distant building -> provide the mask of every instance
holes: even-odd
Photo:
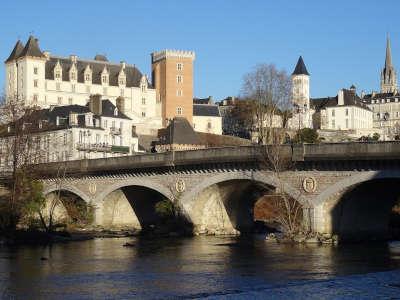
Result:
[[[197,98],[193,99],[193,129],[198,132],[203,132],[217,134],[222,135],[222,119],[218,105],[213,104],[211,96],[208,98],[202,98],[204,99]]]
[[[85,106],[76,105],[52,106],[50,108],[31,111],[29,118],[30,122],[23,124],[33,141],[31,163],[53,162],[82,159],[102,158],[136,154],[138,150],[138,139],[132,128],[132,120],[120,111],[116,106],[106,99],[102,100],[98,97],[92,97],[91,101]],[[13,124],[3,124],[3,128],[7,127],[7,130],[2,130],[0,136],[0,169],[6,169],[12,166],[13,158],[9,146],[14,138]]]
[[[356,94],[356,90],[354,86],[349,89],[343,89],[339,90],[338,95],[334,97],[316,98],[311,99],[311,108],[315,110],[315,114],[313,116],[314,128],[325,130],[373,130],[372,117],[372,112],[367,105],[363,103],[360,97]]]
[[[192,125],[193,119],[193,62],[195,58],[195,53],[191,51],[167,50],[151,53],[152,61],[152,83],[158,94],[162,109],[161,116],[163,121],[163,125],[166,126],[170,120],[176,117],[185,117]]]
[[[93,60],[81,59],[74,55],[67,57],[54,56],[47,52],[42,52],[36,38],[30,36],[25,46],[19,40],[5,63],[6,67],[6,96],[21,99],[28,106],[38,106],[42,108],[47,108],[51,106],[76,105],[86,105],[90,95],[98,94],[116,104],[118,98],[120,102],[120,109],[135,122],[138,132],[154,132],[161,127],[161,103],[157,99],[157,92],[149,83],[147,77],[140,72],[135,65],[129,65],[124,62],[118,63],[109,62],[104,55],[96,55]]]

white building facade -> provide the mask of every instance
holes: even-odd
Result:
[[[29,141],[30,146],[27,154],[32,163],[40,163],[64,161],[82,159],[88,159],[114,157],[126,155],[132,155],[138,152],[138,138],[132,131],[132,120],[122,113],[108,100],[102,100],[98,98],[90,101],[100,101],[99,105],[94,105],[90,102],[88,106],[70,105],[39,110],[33,112],[35,121],[27,124]],[[7,125],[11,128],[0,136],[0,171],[10,170],[13,164],[13,155],[12,140],[16,137],[13,134],[12,125]]]
[[[119,98],[119,108],[130,118],[135,125],[138,133],[149,134],[154,133],[162,126],[161,117],[161,105],[155,89],[151,87],[146,76],[141,73],[134,65],[129,65],[124,62],[118,63],[110,63],[105,56],[98,55],[92,60],[83,60],[74,55],[67,57],[54,56],[40,50],[37,39],[31,36],[25,46],[19,40],[5,63],[6,77],[5,92],[7,98],[16,97],[21,100],[28,106],[38,106],[42,108],[47,108],[51,106],[76,105],[86,105],[91,95],[100,95],[105,99],[109,99],[114,105]]]

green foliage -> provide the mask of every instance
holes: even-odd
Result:
[[[155,204],[155,210],[158,216],[159,216],[162,218],[166,219],[174,217],[175,213],[175,209],[174,204],[170,201],[168,200],[164,200],[159,202]]]
[[[317,143],[320,141],[318,133],[315,129],[308,128],[305,128],[298,130],[294,139],[294,142],[297,143]]]
[[[378,141],[380,138],[380,134],[378,133],[374,133],[372,137],[372,138],[374,141]]]

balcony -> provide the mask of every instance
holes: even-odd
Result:
[[[111,146],[111,152],[116,153],[129,153],[130,148],[127,146],[117,146],[113,145],[115,146]]]
[[[90,143],[77,143],[76,148],[76,149],[81,151],[98,152],[119,153],[127,154],[130,150],[130,146],[121,146],[111,145],[103,143],[94,144]]]
[[[121,133],[121,128],[111,127],[110,130],[110,134],[115,135],[120,135]]]

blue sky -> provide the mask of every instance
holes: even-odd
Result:
[[[393,61],[396,69],[400,68],[400,23],[398,16],[400,1],[393,0],[381,1],[352,0],[342,1],[270,1],[228,0],[179,1],[167,0],[151,1],[117,0],[111,1],[79,0],[57,1],[7,1],[1,4],[2,15],[0,19],[0,60],[5,60],[19,37],[25,42],[32,31],[39,40],[42,50],[48,50],[53,54],[67,56],[73,53],[84,58],[93,58],[96,53],[106,54],[109,60],[118,62],[122,60],[138,66],[143,73],[150,74],[150,52],[166,48],[192,50],[196,51],[195,72],[195,96],[204,97],[211,95],[217,99],[239,94],[244,74],[248,72],[258,63],[273,63],[279,68],[292,72],[299,55],[303,55],[307,68],[311,75],[311,97],[335,96],[337,89],[355,84],[359,90],[379,90],[379,73],[384,62],[386,33],[391,35]],[[0,66],[0,83],[4,85],[4,65]]]

